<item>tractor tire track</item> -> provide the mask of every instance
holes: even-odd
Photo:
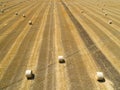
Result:
[[[42,44],[40,49],[40,53],[38,61],[36,76],[36,78],[34,82],[33,89],[34,90],[54,90],[55,86],[54,85],[54,80],[55,82],[54,77],[55,77],[54,68],[54,58],[55,60],[54,53],[54,48],[53,41],[54,43],[53,39],[54,31],[54,26],[53,11],[53,7],[52,3],[53,5],[52,1],[51,3],[47,17],[47,19],[45,29],[43,33],[43,37]]]
[[[62,42],[64,49],[66,60],[67,72],[69,76],[68,76],[70,80],[70,90],[78,90],[82,89],[86,90],[90,89],[88,88],[91,87],[91,90],[95,89],[94,88],[93,84],[92,86],[92,81],[89,76],[84,63],[83,63],[80,53],[80,51],[74,54],[75,51],[78,51],[78,48],[74,39],[74,38],[71,33],[69,29],[69,26],[62,15],[63,12],[62,12],[60,7],[58,7],[58,9],[59,13],[58,11],[60,21],[60,25],[61,29],[64,29],[62,30],[61,31],[61,36]],[[86,82],[88,86],[86,87],[85,83],[86,85]],[[76,65],[79,63],[80,63],[80,65]],[[70,56],[72,57],[69,57]]]
[[[14,22],[18,20],[20,17],[18,16],[16,17],[15,17],[9,20],[10,21],[7,20],[8,25],[5,27],[1,28],[0,33],[0,35],[3,35],[7,28],[8,30],[13,24],[14,26]],[[29,10],[31,6],[32,8],[36,3],[33,4],[33,5],[26,7],[27,6],[20,8],[22,9],[23,8],[25,9],[21,10],[21,13],[23,13]],[[2,22],[6,21],[3,19],[1,22]],[[11,16],[9,15],[8,14],[9,17],[7,18],[4,19],[7,19]],[[19,11],[20,11],[20,10],[19,9]],[[22,15],[21,16],[22,18]]]
[[[3,13],[1,18],[0,19],[0,23],[4,22],[3,21],[11,16],[13,15],[11,14],[15,14],[16,11],[18,11],[27,6],[30,6],[25,4],[27,3],[24,4],[17,7],[19,8],[14,8],[10,11],[9,12],[5,12]],[[6,15],[3,15],[4,14]]]
[[[31,47],[32,47],[35,40],[36,35],[38,31],[37,28],[38,30],[39,26],[38,23],[39,25],[39,19],[43,17],[42,16],[41,12],[42,13],[45,11],[43,10],[47,7],[46,6],[45,4],[44,9],[41,10],[43,11],[39,11],[40,13],[38,14],[41,14],[41,16],[37,17],[35,22],[37,22],[38,24],[34,24],[31,28],[27,34],[20,47],[16,55],[6,70],[1,80],[0,81],[0,87],[1,89],[9,87],[10,84],[11,86],[12,87],[11,83],[12,84],[13,84],[20,80],[21,82],[26,66],[28,65],[26,65],[29,59],[30,51],[31,51]],[[18,66],[16,67],[16,69],[14,65]],[[14,78],[13,76],[14,74]]]
[[[39,31],[39,29],[40,25],[38,25],[42,23],[40,19],[42,18],[45,12],[47,5],[46,3],[40,12],[40,10],[39,10],[39,14],[36,19],[35,22],[37,23],[33,25],[24,39],[21,45],[20,46],[20,47],[14,59],[13,58],[13,63],[10,64],[13,65],[16,61],[16,60],[20,61],[19,65],[17,66],[19,66],[16,71],[17,71],[16,74],[14,77],[15,78],[11,81],[18,81],[22,79],[23,78],[24,78],[25,69],[26,69],[29,58],[31,54],[30,52],[32,51],[32,48],[34,44],[36,37],[36,36]],[[13,90],[14,86],[9,89],[12,90]],[[19,73],[17,73],[18,72],[19,70]],[[37,8],[39,9],[39,7]],[[20,85],[21,87],[21,84]]]
[[[88,48],[88,49],[95,61],[98,66],[102,66],[101,67],[100,69],[104,72],[106,77],[114,83],[114,89],[118,90],[117,89],[119,88],[120,82],[120,78],[119,80],[120,76],[120,72],[119,74],[118,72],[112,65],[106,57],[99,49],[92,40],[88,34],[81,25],[72,14],[68,7],[62,2],[64,7],[66,10],[66,11],[73,22],[80,36],[81,37],[82,37],[84,42],[86,46],[87,47],[91,47],[92,44],[92,48]],[[92,53],[96,50],[98,52],[94,53]]]
[[[92,21],[93,20],[88,19],[88,15],[86,14],[85,16],[81,16],[81,18],[84,18],[84,20],[88,25],[89,23],[89,27],[90,25],[93,29],[93,25],[94,27],[93,31],[101,38],[107,47],[114,55],[115,56],[119,59],[120,57],[119,58],[120,54],[119,52],[118,54],[119,47],[119,43],[118,45],[119,41],[119,32],[116,31],[116,33],[115,30],[110,30],[108,30],[112,33],[108,34],[108,32],[106,32],[102,30],[101,31],[102,26],[101,28],[99,27],[98,27],[97,23]],[[116,37],[117,37],[117,38],[113,40],[113,37]],[[107,29],[106,26],[103,26],[106,28],[104,30],[106,29],[106,31],[109,27]],[[101,25],[103,25],[102,22],[101,20]],[[99,22],[99,20],[96,21]],[[115,35],[113,36],[112,34],[113,34]],[[92,14],[91,17],[93,16]],[[94,19],[95,20],[98,18]],[[73,8],[75,8],[74,6]],[[78,9],[77,11],[79,11]],[[111,42],[111,46],[110,44]],[[96,24],[93,24],[94,23]],[[112,32],[113,31],[114,31],[114,32]],[[100,34],[101,33],[103,34]]]
[[[23,23],[23,20],[19,22],[19,25],[15,27],[15,29],[10,33],[8,35],[1,43],[0,41],[0,61],[2,61],[4,57],[9,50],[12,45],[18,36],[22,31],[21,26],[22,28],[25,27],[26,23],[25,25],[26,22],[27,24],[30,17],[31,19],[32,15],[33,14],[30,14],[32,11],[33,12],[35,9],[36,11],[37,6],[34,7],[36,8],[33,8],[33,9],[29,11],[29,15],[30,13],[29,18],[26,19]],[[4,44],[4,48],[3,46]],[[6,43],[6,41],[7,41],[7,42]]]

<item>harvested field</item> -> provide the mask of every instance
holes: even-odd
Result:
[[[67,0],[6,0],[0,0],[0,90],[120,90],[120,37],[120,0]],[[96,72],[103,72],[104,76],[104,81],[98,81],[96,78]],[[34,78],[28,80],[25,75],[26,70],[31,70],[34,75]],[[64,56],[64,63],[60,63],[58,56],[63,56],[61,59],[62,61]]]

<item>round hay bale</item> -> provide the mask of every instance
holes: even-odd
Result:
[[[33,75],[32,70],[26,70],[25,75],[27,79],[32,79],[33,77]]]
[[[58,56],[59,63],[65,63],[65,60],[63,56]]]
[[[32,25],[32,21],[30,19],[29,24],[30,25]]]
[[[105,13],[104,16],[107,16],[109,14]]]
[[[97,81],[104,81],[104,76],[103,72],[97,72],[96,75]]]
[[[25,18],[26,17],[23,13],[23,17]]]
[[[15,12],[15,15],[18,15],[18,12]]]
[[[108,24],[112,24],[112,20],[110,20],[109,19]]]

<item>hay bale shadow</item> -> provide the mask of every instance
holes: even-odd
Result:
[[[103,83],[107,80],[104,79],[102,80],[98,80],[98,82]]]
[[[64,64],[65,62],[64,58],[63,60],[60,60],[59,62],[60,64]]]
[[[34,80],[35,78],[35,74],[32,74],[32,77],[28,77],[27,80]]]

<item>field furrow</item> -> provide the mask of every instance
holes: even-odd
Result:
[[[0,0],[0,90],[120,90],[120,52],[120,24],[120,0],[59,0]],[[96,72],[103,72],[103,81],[98,81],[96,77]],[[26,70],[32,70],[33,76],[35,76],[30,79],[28,79],[26,75]],[[65,62],[61,63],[59,60],[58,56],[63,56]],[[15,13],[18,12],[18,15]]]

